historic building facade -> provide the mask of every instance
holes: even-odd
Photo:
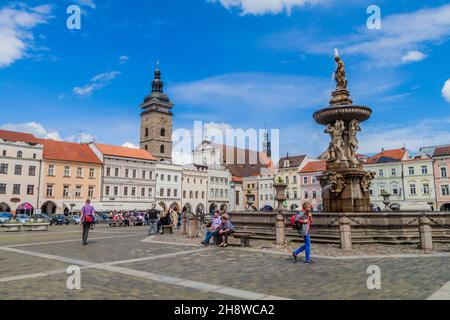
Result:
[[[58,213],[63,213],[68,214],[72,212],[80,211],[85,202],[85,200],[89,198],[94,206],[100,206],[100,196],[102,168],[102,162],[88,144],[82,144],[63,142],[51,140],[40,140],[44,146],[44,162],[40,187],[42,191],[39,205],[43,213],[51,214]]]
[[[244,202],[244,206],[245,210],[254,211],[256,211],[260,209],[259,203],[258,188],[259,190],[258,177],[256,176],[249,176],[243,178],[243,182]],[[250,208],[249,203],[253,203]]]
[[[206,204],[207,206],[208,176],[208,168],[204,166],[191,165],[183,167],[182,188],[182,205],[183,211],[187,211],[193,213],[207,213]]]
[[[182,180],[183,170],[181,166],[176,165],[166,162],[156,162],[156,201],[159,210],[166,212],[170,209],[176,210],[177,212],[181,212],[182,208],[181,204],[182,202]]]
[[[257,176],[258,190],[258,201],[259,205],[258,209],[270,211],[276,208],[275,201],[275,190],[273,186],[275,177],[275,170],[262,168],[259,176]]]
[[[450,146],[444,146],[442,147],[438,147],[433,151],[434,165],[435,183],[436,193],[437,205],[436,209],[442,211],[450,211]]]
[[[140,148],[149,152],[159,161],[172,161],[172,135],[173,125],[172,121],[173,115],[172,111],[173,105],[163,90],[164,85],[161,79],[161,73],[157,67],[154,73],[154,79],[152,83],[152,93],[145,97],[144,101],[141,106],[140,144]]]
[[[313,207],[314,211],[323,211],[322,194],[322,189],[319,181],[318,176],[322,175],[326,170],[326,161],[321,160],[319,161],[311,161],[305,165],[302,169],[299,170],[301,187],[302,193],[302,197],[305,202],[309,202]]]
[[[302,206],[302,193],[300,177],[299,171],[308,163],[308,159],[306,155],[296,156],[293,157],[288,155],[280,159],[278,167],[277,176],[282,178],[288,186],[286,190],[287,202],[287,207],[290,211],[294,211]]]
[[[151,205],[155,204],[156,184],[156,159],[147,151],[94,143],[89,146],[103,162],[101,197],[101,204],[97,207],[97,211],[119,211],[146,210],[151,208]]]
[[[32,135],[0,130],[0,212],[11,212],[33,214],[36,208],[39,208],[39,180],[41,175],[41,171],[43,155],[43,145],[35,138]]]
[[[217,166],[215,167],[208,167],[208,205],[207,209],[209,213],[213,213],[215,210],[219,210],[225,212],[229,210],[230,204],[230,184],[231,176],[229,170],[222,167]]]
[[[230,183],[230,211],[244,211],[245,207],[244,193],[243,184],[243,178],[239,177],[232,177]]]

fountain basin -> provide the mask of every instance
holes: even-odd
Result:
[[[346,122],[349,122],[353,120],[358,120],[359,122],[363,122],[367,120],[371,117],[372,113],[372,109],[368,107],[364,106],[350,105],[335,106],[337,107],[332,106],[322,109],[314,113],[314,117],[315,121],[319,124],[326,125],[335,123],[338,120],[342,120]]]

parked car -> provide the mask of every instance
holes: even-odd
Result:
[[[40,220],[42,220],[47,223],[50,222],[51,219],[50,218],[47,214],[36,214],[32,216],[31,219]]]
[[[29,222],[31,219],[31,217],[25,214],[19,214],[18,216],[17,214],[17,219],[21,224],[25,224]]]
[[[66,224],[64,225],[69,225],[70,222],[69,221],[67,217],[63,214],[57,214],[53,216],[52,217],[50,221],[50,225],[61,225]]]
[[[81,219],[80,216],[76,215],[73,215],[68,217],[69,223],[76,224],[80,224]]]
[[[0,213],[0,224],[2,224],[7,222],[12,219],[12,214],[10,213]]]

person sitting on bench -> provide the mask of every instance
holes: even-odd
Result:
[[[223,247],[227,247],[228,245],[228,237],[235,232],[235,228],[234,226],[229,219],[229,215],[228,214],[224,214],[221,218],[222,223],[219,232],[219,236],[223,237],[222,243],[218,246]]]
[[[219,211],[215,211],[214,216],[214,218],[211,224],[210,230],[207,233],[204,241],[201,242],[203,245],[208,246],[210,242],[211,238],[216,236],[220,230],[220,229],[222,222],[221,218],[219,214]]]

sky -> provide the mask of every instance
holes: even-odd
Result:
[[[328,105],[335,84],[332,76],[335,69],[334,48],[338,50],[347,67],[348,88],[355,103],[373,108],[372,118],[363,124],[360,136],[360,152],[370,154],[384,149],[406,147],[413,152],[424,146],[450,143],[450,4],[446,1],[399,0],[395,1],[330,0],[137,0],[132,2],[123,0],[33,0],[22,2],[0,0],[0,129],[33,132],[36,136],[72,141],[94,139],[103,143],[132,146],[139,143],[139,105],[150,91],[155,65],[159,59],[166,92],[174,104],[174,128],[193,131],[194,121],[202,121],[207,126],[223,130],[227,128],[256,129],[279,129],[279,154],[307,154],[314,158],[327,149],[329,138],[311,117],[314,112]],[[67,11],[70,5],[78,5],[81,10],[81,30],[69,29],[66,22],[70,15]],[[381,25],[379,29],[368,28],[367,21],[372,15],[367,8],[374,3],[380,8]]]

